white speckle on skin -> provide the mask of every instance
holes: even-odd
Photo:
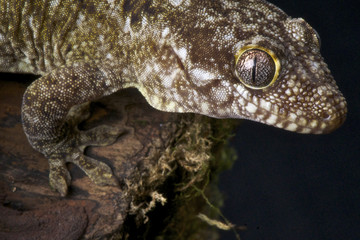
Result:
[[[183,99],[178,93],[174,92],[173,94],[173,98],[176,100],[174,101],[181,102],[183,101]]]
[[[277,116],[273,114],[270,115],[270,116],[266,121],[267,124],[274,125],[277,121]]]
[[[298,95],[299,93],[299,88],[298,87],[294,87],[292,90],[295,95]]]
[[[319,63],[317,62],[313,62],[312,60],[311,64],[313,68],[314,67],[316,69],[320,68],[319,67]]]
[[[187,58],[188,54],[187,50],[186,48],[182,48],[178,49],[174,48],[175,53],[176,53],[183,62],[185,62]]]
[[[173,81],[179,78],[176,76],[181,74],[181,70],[179,69],[174,70],[176,71],[171,72],[171,75],[169,76],[164,76],[163,86],[166,88],[172,89],[173,87]],[[156,64],[155,66],[157,66]]]
[[[301,117],[298,121],[298,124],[302,126],[306,126],[307,124],[307,120],[305,118]]]
[[[296,102],[296,97],[294,96],[292,96],[288,98],[290,102],[293,102],[291,103]]]
[[[288,125],[285,129],[291,131],[296,131],[298,127],[295,123],[292,123]]]
[[[173,83],[172,78],[167,77],[165,78],[164,78],[163,82],[163,86],[166,88],[171,88],[172,84]]]
[[[245,98],[240,97],[242,98],[239,98],[239,102],[241,106],[244,106],[246,103],[244,99]]]
[[[292,95],[292,91],[288,88],[285,92],[286,95],[291,96]]]
[[[51,3],[51,7],[54,8],[58,7],[60,5],[61,1],[52,1]]]
[[[215,79],[216,77],[217,76],[212,73],[203,69],[199,68],[195,68],[191,70],[190,73],[191,74],[193,78],[200,80],[200,81],[207,80]]]
[[[309,126],[313,128],[317,127],[318,123],[318,121],[314,120],[312,120],[309,125],[311,125]]]
[[[209,112],[208,109],[209,111],[209,104],[206,102],[202,102],[201,105],[201,110],[203,114],[205,114]]]
[[[164,28],[161,34],[162,36],[162,38],[164,38],[170,33],[170,29],[167,27],[165,28]]]
[[[160,72],[161,70],[161,66],[158,66],[160,65],[156,63],[156,64],[153,65],[153,70],[156,72]]]
[[[225,35],[224,34],[223,39],[228,41],[234,39],[235,38],[233,34],[231,33],[229,33]]]
[[[132,33],[131,26],[130,27],[131,22],[131,18],[129,17],[127,17],[125,23],[123,30],[125,33],[130,33],[128,32]]]
[[[225,88],[217,87],[218,88],[213,88],[211,92],[213,96],[212,97],[216,99],[216,101],[224,102],[228,101],[228,97],[229,95],[226,90]]]
[[[290,113],[288,117],[289,119],[295,122],[297,118],[297,115],[294,113]]]
[[[260,107],[264,109],[264,110],[271,111],[271,103],[264,100],[265,99],[260,99]]]
[[[169,0],[170,4],[176,7],[180,5],[183,1],[184,0]]]
[[[317,88],[317,93],[320,95],[324,95],[324,91],[325,93],[326,91],[327,90],[325,86],[321,86]],[[330,95],[329,93],[328,95]]]
[[[167,110],[172,112],[176,111],[176,106],[174,102],[171,102],[167,104],[166,108]]]
[[[4,35],[0,33],[0,41],[4,41],[5,39]]]
[[[106,86],[111,86],[112,84],[112,82],[107,78],[105,81]]]
[[[291,81],[290,79],[287,83],[287,85],[289,88],[293,88],[295,85],[295,81],[291,79]]]
[[[33,29],[35,28],[36,29],[33,24],[33,16],[30,16],[28,21],[30,25],[31,25]]]
[[[303,130],[302,128],[300,132],[303,133],[311,133],[311,129],[309,128],[303,128]]]
[[[76,25],[79,25],[77,26],[81,25],[85,18],[85,16],[84,15],[80,13],[76,22]]]
[[[257,107],[253,104],[252,103],[248,103],[245,108],[249,113],[255,113],[257,111]]]
[[[237,91],[240,95],[241,96],[244,98],[247,98],[247,91],[243,86],[239,85],[237,85],[236,88]]]

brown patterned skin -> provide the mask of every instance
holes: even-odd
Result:
[[[316,32],[302,19],[291,18],[274,5],[262,0],[103,0],[66,1],[62,0],[0,0],[0,72],[31,73],[42,76],[29,86],[23,97],[22,116],[24,130],[32,146],[48,158],[50,165],[50,185],[65,196],[71,179],[64,163],[73,161],[97,184],[117,185],[109,166],[83,155],[83,148],[92,144],[110,145],[116,138],[117,131],[104,126],[85,132],[78,131],[76,125],[79,121],[79,109],[68,113],[72,106],[90,101],[128,87],[137,87],[152,106],[160,110],[172,112],[192,112],[218,118],[238,118],[249,119],[300,133],[324,133],[332,131],[342,124],[346,115],[346,103],[320,53],[320,40]],[[260,79],[265,81],[265,85],[258,88],[252,86]],[[250,47],[254,52],[247,52],[248,58],[241,51]]]

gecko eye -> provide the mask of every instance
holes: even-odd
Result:
[[[263,89],[268,87],[272,85],[276,80],[279,74],[280,67],[280,63],[278,59],[273,52],[267,49],[257,46],[246,46],[239,50],[235,57],[235,74],[240,81],[246,86],[252,89]]]

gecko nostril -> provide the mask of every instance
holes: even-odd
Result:
[[[323,120],[327,121],[331,119],[331,114],[327,112],[323,112],[325,113],[322,113],[322,116]]]

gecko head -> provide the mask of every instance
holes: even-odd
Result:
[[[344,122],[347,110],[345,100],[320,53],[320,38],[314,29],[301,18],[291,18],[278,8],[262,0],[253,0],[249,1],[203,1],[201,5],[196,2],[191,6],[192,14],[178,20],[183,14],[179,13],[168,16],[173,28],[163,27],[159,33],[164,44],[159,47],[149,47],[145,49],[157,49],[156,56],[151,52],[149,62],[138,67],[144,69],[138,77],[149,76],[143,82],[145,87],[140,89],[151,105],[160,110],[175,112],[193,112],[217,118],[239,118],[252,120],[295,132],[320,134],[333,131]]]
[[[266,124],[301,133],[313,133],[317,134],[331,132],[340,126],[346,118],[346,101],[339,89],[320,53],[320,38],[316,31],[306,22],[302,19],[293,19],[289,18],[284,21],[282,41],[259,35],[247,41],[243,41],[234,56],[233,74],[241,84],[236,84],[237,92],[241,93],[238,99],[241,106],[238,111],[252,119]]]
[[[198,96],[195,100],[190,96],[184,102],[189,101],[188,111],[195,112],[218,118],[243,118],[259,122],[295,132],[319,134],[331,132],[340,126],[345,120],[347,111],[346,101],[339,89],[320,53],[320,39],[316,31],[306,22],[300,18],[290,18],[279,9],[262,1],[254,1],[254,6],[250,5],[235,11],[229,10],[227,20],[221,19],[220,27],[212,29],[211,25],[203,34],[201,29],[195,33],[199,36],[205,35],[205,39],[187,51],[190,64],[185,63],[192,86],[192,95]],[[248,16],[241,9],[251,9],[257,14],[256,18],[243,17]],[[223,23],[227,21],[229,26]]]

